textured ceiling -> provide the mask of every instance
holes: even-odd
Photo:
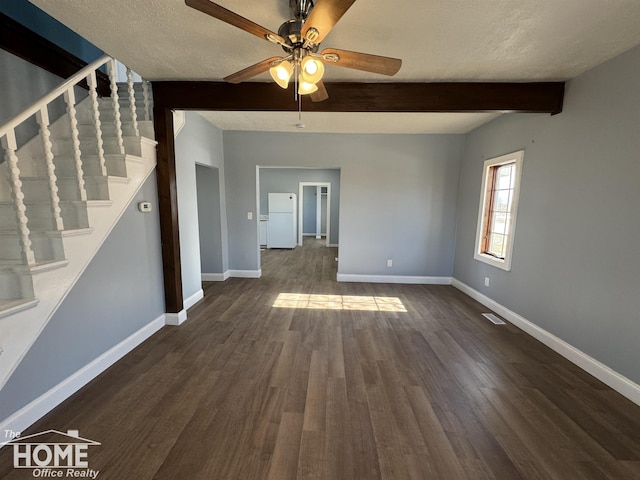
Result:
[[[300,119],[298,112],[199,112],[203,117],[223,130],[276,131],[301,131],[319,133],[355,133],[433,134],[464,134],[501,114],[463,113],[389,113],[385,114],[373,113],[353,113],[349,112],[339,113],[303,112]],[[336,116],[341,120],[336,123]]]
[[[331,66],[327,67],[324,80],[369,82],[392,81],[533,81],[570,79],[640,43],[640,0],[405,0],[398,2],[386,0],[357,0],[323,42],[323,46],[403,58],[403,66],[394,78]],[[269,57],[283,54],[279,47],[186,6],[183,0],[29,0],[149,80],[217,80]],[[450,128],[452,134],[471,129],[496,115],[462,114],[440,116],[431,114],[393,115],[368,114],[356,116],[337,113],[319,118],[318,123],[326,128],[342,125],[341,132],[351,128],[395,131],[400,122],[408,133],[423,131],[425,125],[439,133]],[[219,4],[273,31],[288,17],[288,0],[217,0]],[[282,123],[268,114],[219,114],[222,129],[261,129],[262,124]],[[311,124],[312,114],[303,114],[303,123]],[[270,81],[268,74],[262,74],[257,81]],[[298,122],[296,114],[285,129]],[[215,123],[215,113],[207,117]]]

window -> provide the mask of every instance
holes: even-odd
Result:
[[[484,164],[483,175],[474,258],[507,271],[511,269],[511,255],[515,226],[520,180],[524,151],[519,151],[514,153],[487,160]]]

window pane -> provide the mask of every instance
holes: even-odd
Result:
[[[498,172],[497,185],[497,189],[507,189],[512,188],[512,179],[513,165],[506,165],[499,167]]]
[[[491,234],[490,243],[488,253],[492,254],[500,258],[504,257],[505,236],[500,234],[494,233],[496,234]]]
[[[506,233],[508,237],[509,232],[510,234],[510,230],[511,218],[512,216],[509,212],[507,215],[506,213],[505,228],[505,233]]]
[[[510,190],[499,190],[495,192],[493,210],[497,212],[507,212],[509,206]]]
[[[497,212],[492,215],[490,230],[493,232],[501,234],[504,234],[508,231],[506,230],[507,224],[507,214],[501,212]]]
[[[509,196],[507,204],[507,212],[509,212],[509,214],[512,210],[512,207],[514,195],[514,191],[513,190],[509,190]]]

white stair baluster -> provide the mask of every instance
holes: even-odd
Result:
[[[75,107],[75,93],[73,87],[70,87],[64,94],[64,98],[66,105],[66,109],[69,116],[75,168],[80,200],[85,201],[87,200],[87,195],[85,187],[84,174],[82,166],[82,162],[78,127],[77,114]]]
[[[50,137],[48,108],[45,104],[37,113],[36,116],[37,122],[40,127],[40,131],[45,159],[51,204],[52,212],[55,224],[54,229],[59,231],[64,229],[63,220],[61,216],[60,200],[58,193],[57,178],[55,173],[55,169],[53,147]]]
[[[131,69],[127,67],[126,71],[128,91],[129,95],[130,107],[131,114],[134,133],[136,137],[140,136],[138,128],[137,113],[136,108],[135,93],[134,86],[133,77]]]
[[[116,138],[120,153],[124,155],[125,151],[123,138],[119,99],[118,90],[116,79],[116,61],[112,58],[108,63],[108,69],[112,103],[114,114],[114,121],[116,132]]]
[[[87,77],[89,88],[89,93],[91,101],[92,114],[96,137],[97,143],[97,153],[102,176],[107,176],[107,171],[104,153],[99,107],[99,103],[97,91],[97,83],[95,70]]]
[[[145,120],[150,122],[151,118],[150,97],[149,87],[149,83],[145,80],[142,80],[144,102]]]
[[[20,179],[20,171],[18,165],[18,158],[16,154],[17,146],[15,132],[12,128],[2,139],[2,145],[6,152],[5,157],[7,162],[11,192],[16,212],[19,239],[22,252],[22,258],[24,263],[28,265],[34,265],[36,262],[34,253],[31,248],[30,231],[28,227],[28,218],[26,214],[26,207],[24,203],[24,194],[22,190],[22,183]]]

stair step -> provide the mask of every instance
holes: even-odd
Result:
[[[73,141],[69,138],[63,138],[57,140],[54,144],[53,152],[55,156],[74,156],[74,148]],[[123,138],[125,152],[132,155],[141,156],[142,152],[140,137],[134,136],[129,136],[125,135]],[[98,155],[97,139],[92,135],[89,137],[80,137],[80,151],[85,155]],[[122,154],[116,138],[106,136],[102,138],[103,142],[102,147],[105,154]]]
[[[50,201],[49,182],[47,178],[43,177],[22,177],[23,188],[23,192],[28,202],[33,203],[45,203]],[[79,200],[79,192],[77,184],[77,178],[71,177],[57,177],[58,196],[60,200]],[[85,177],[85,187],[88,195],[90,190],[96,195],[103,193],[100,185],[96,185],[97,182],[92,182],[89,177]]]
[[[26,265],[21,262],[16,262],[12,260],[0,260],[0,271],[8,269],[20,274],[36,274],[64,267],[69,264],[69,260],[63,259],[62,260],[44,261],[31,265]],[[86,230],[92,231],[92,229],[83,229]]]
[[[21,265],[9,264],[0,264],[0,302],[4,302],[18,300],[28,298],[33,298],[33,285],[30,276],[21,271]]]
[[[115,120],[115,114],[112,109],[102,111],[101,109],[100,118],[102,124],[112,124]],[[132,118],[130,110],[127,108],[122,107],[120,110],[120,119],[123,124],[132,124]],[[139,122],[145,120],[145,112],[143,108],[138,108],[136,111],[136,120]]]
[[[54,225],[50,201],[25,201],[26,210],[25,213],[28,219],[28,228],[32,231],[49,231],[54,229]],[[88,227],[88,219],[86,207],[86,202],[75,200],[60,200],[61,215],[66,229],[77,228],[84,228]],[[16,224],[15,207],[12,202],[0,202],[0,221],[4,225]]]
[[[102,176],[97,175],[93,176],[87,175],[84,178],[87,195],[88,200],[109,200],[109,182],[116,183],[128,183],[130,180],[126,177],[112,176],[114,175]],[[44,177],[22,177],[23,187],[23,192],[26,199],[31,202],[45,202],[49,201],[49,194],[48,179]],[[76,177],[57,177],[58,195],[61,201],[77,201],[79,197]]]
[[[0,301],[0,318],[7,317],[27,309],[32,308],[38,305],[39,300],[35,299],[16,299],[18,300],[4,301]]]
[[[118,92],[128,92],[128,83],[124,82],[118,82],[117,84]],[[134,90],[136,94],[140,93],[141,95],[143,92],[143,86],[142,82],[134,82],[133,84]],[[151,92],[151,88],[149,88],[150,94]]]
[[[115,137],[115,129],[109,126],[115,124],[115,115],[111,106],[106,106],[100,108],[100,121],[103,128],[103,137],[106,134],[111,135]],[[84,130],[88,137],[93,137],[95,134],[93,128],[93,115],[88,111],[78,112],[78,116],[77,118],[79,127],[84,124],[91,127]],[[132,117],[129,109],[121,106],[120,113],[120,119],[123,125],[132,125]],[[145,120],[144,108],[140,107],[136,110],[137,120],[139,122]]]
[[[62,242],[62,237],[59,232],[45,231],[32,231],[29,237],[31,241],[31,249],[33,250],[37,263],[41,263],[60,260],[64,259],[64,248]],[[22,252],[19,233],[15,230],[7,229],[0,229],[0,263],[8,261],[22,261]]]
[[[127,155],[118,153],[116,154],[105,154],[105,163],[108,175],[124,177],[127,176]],[[54,160],[56,167],[56,173],[61,176],[70,177],[75,176],[76,172],[75,157],[68,155],[57,156]],[[101,172],[100,161],[98,155],[88,155],[82,155],[82,168],[85,176],[101,176]]]
[[[103,138],[108,137],[116,138],[116,128],[114,120],[109,121],[103,118],[102,117],[101,128]],[[93,123],[79,123],[78,126],[79,138],[95,138],[95,128]],[[121,128],[123,136],[134,136],[135,132],[132,123],[125,121],[121,118],[122,125]]]

